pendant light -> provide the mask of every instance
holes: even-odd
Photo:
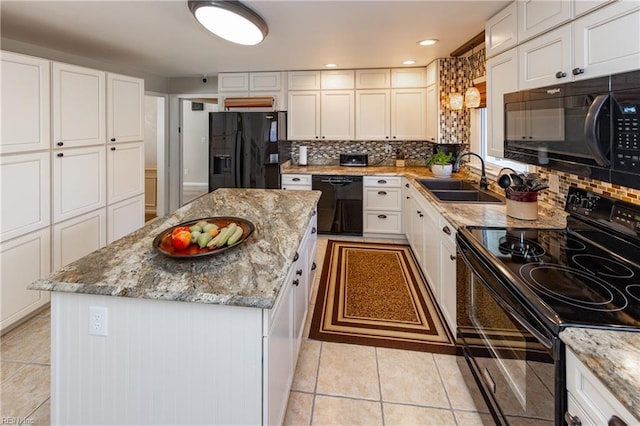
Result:
[[[480,106],[481,96],[479,90],[473,84],[473,74],[471,68],[471,63],[468,55],[467,59],[467,63],[470,71],[470,75],[471,87],[467,88],[464,98],[464,103],[467,108],[476,108]],[[472,52],[470,56],[474,55],[474,50],[472,47]]]
[[[191,12],[201,25],[214,34],[224,39],[237,44],[248,45],[256,45],[263,41],[268,33],[268,28],[266,22],[255,12],[236,0],[188,0],[188,6]]]
[[[460,110],[463,108],[464,98],[462,94],[458,92],[455,92],[450,94],[449,103],[450,109],[455,110]]]

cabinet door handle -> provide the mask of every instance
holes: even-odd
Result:
[[[406,199],[410,199],[410,196],[406,196]]]
[[[560,71],[556,73],[555,76],[558,79],[564,78],[568,75],[565,72],[561,71]]]
[[[616,415],[612,415],[608,422],[608,426],[628,426],[626,422],[617,416]]]
[[[111,142],[115,142],[116,140],[116,138],[111,138],[110,140]]]
[[[443,229],[442,229],[445,234],[450,235],[451,235],[451,231],[449,227],[448,226],[444,226]]]
[[[60,141],[60,142],[57,143],[57,146],[63,146],[64,144],[64,143]]]
[[[296,182],[300,181],[300,178],[295,177],[297,178],[292,178],[292,181]]]
[[[450,260],[454,261],[456,258],[456,256],[452,255],[450,255]]]
[[[580,418],[577,416],[572,416],[567,410],[564,415],[564,419],[566,422],[568,426],[581,426],[582,424]]]
[[[302,275],[302,271],[303,273],[302,269],[298,269],[300,270],[296,270],[296,275],[300,275],[298,276]]]
[[[577,67],[572,70],[572,74],[575,75],[579,75],[584,73],[584,69],[582,68]]]
[[[409,184],[407,182],[405,185],[406,188],[409,188]]]
[[[378,191],[378,195],[387,195],[387,192],[385,191]]]
[[[313,227],[311,231],[312,234],[315,234],[317,231],[316,227]]]
[[[385,215],[381,214],[377,216],[379,219],[385,219],[388,217]]]
[[[299,255],[296,251],[294,258],[293,259],[294,262],[298,260],[299,259]]]
[[[385,180],[378,180],[377,183],[381,184],[385,184],[388,182]]]
[[[110,149],[111,151],[115,151],[116,149],[116,147],[111,147]]]
[[[313,261],[311,269],[312,271],[316,269],[317,267],[316,263],[314,262]]]
[[[299,280],[297,279],[295,281],[294,279],[292,283],[294,286],[298,286],[299,284]]]
[[[57,157],[63,157],[64,154],[63,153],[59,153],[58,152]]]

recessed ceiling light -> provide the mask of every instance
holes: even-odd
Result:
[[[333,68],[337,67],[337,64],[333,63],[329,63],[325,64],[325,67],[329,68]]]
[[[415,60],[406,60],[401,63],[404,65],[411,65],[415,64]]]
[[[418,42],[419,45],[424,46],[429,46],[434,44],[439,40],[435,39],[426,39]]]
[[[207,30],[220,37],[231,42],[244,45],[256,45],[263,41],[268,33],[268,28],[266,22],[255,12],[238,1],[208,0],[188,0],[188,6],[191,12],[201,25],[203,25]]]

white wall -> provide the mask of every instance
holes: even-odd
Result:
[[[218,111],[218,105],[205,103],[203,111],[192,111],[192,101],[188,100],[182,100],[183,112],[182,136],[183,146],[183,186],[204,185],[208,185],[208,113]]]

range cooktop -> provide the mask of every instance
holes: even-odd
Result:
[[[539,229],[468,227],[473,238],[491,255],[493,266],[517,288],[527,287],[521,293],[526,298],[532,294],[537,300],[528,300],[556,315],[547,315],[558,326],[581,326],[631,329],[635,331],[640,331],[640,245],[637,238],[640,227],[640,207],[608,199],[573,187],[569,195],[566,210],[570,212],[566,229],[545,230]]]

